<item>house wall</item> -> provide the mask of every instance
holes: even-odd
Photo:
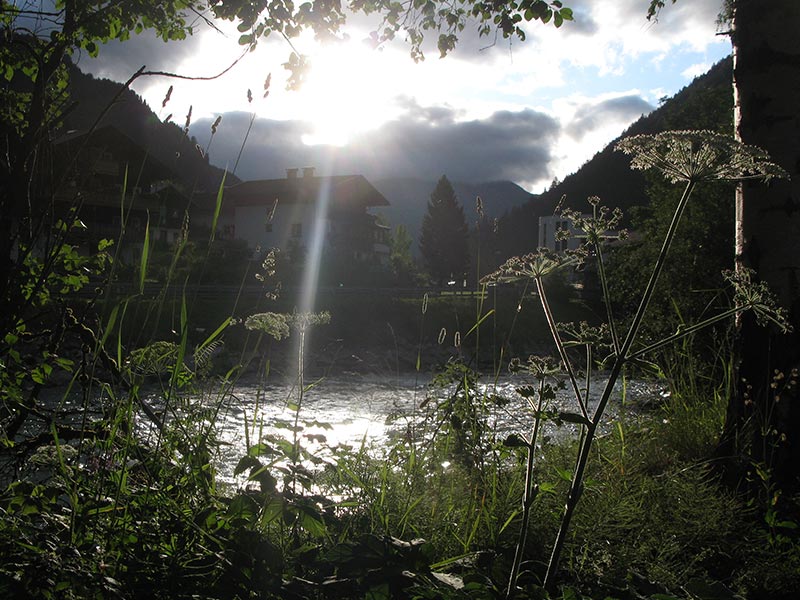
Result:
[[[578,248],[583,240],[577,237],[581,232],[572,227],[571,221],[560,216],[556,215],[539,217],[538,246],[546,248],[555,251],[573,250]],[[569,230],[572,234],[570,238],[566,240],[556,240],[556,232],[560,229]]]
[[[300,203],[280,205],[276,207],[271,222],[269,216],[274,204],[265,202],[263,206],[236,206],[234,222],[236,238],[245,240],[250,248],[254,249],[258,247],[265,249],[275,247],[286,250],[292,242],[304,247],[309,247],[316,214],[316,207],[309,203]],[[326,232],[329,226],[326,222]]]

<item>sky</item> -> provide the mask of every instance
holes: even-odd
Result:
[[[157,76],[141,78],[132,86],[161,118],[183,125],[192,106],[191,133],[208,152],[212,163],[232,170],[247,137],[235,174],[245,180],[284,177],[286,168],[315,166],[318,173],[363,174],[369,179],[408,177],[431,180],[447,175],[451,180],[469,182],[510,180],[535,193],[573,172],[642,115],[657,107],[660,99],[671,96],[730,53],[729,37],[718,34],[717,17],[722,0],[682,0],[665,8],[655,23],[646,20],[647,0],[564,0],[576,16],[559,29],[535,21],[526,25],[526,41],[478,37],[477,26],[466,28],[455,51],[441,60],[434,46],[426,50],[426,60],[415,64],[402,37],[376,48],[368,41],[378,19],[355,14],[348,22],[345,41],[323,46],[307,34],[291,42],[297,51],[310,56],[312,68],[302,90],[286,90],[287,72],[282,66],[293,50],[284,39],[273,36],[262,41],[223,76],[213,81],[186,81]],[[220,31],[203,27],[185,41],[165,43],[148,33],[102,46],[98,57],[76,56],[79,68],[96,76],[124,81],[142,66],[192,76],[212,76],[232,64],[242,53],[235,24],[217,22]],[[263,99],[263,84],[271,73],[270,94]],[[175,86],[168,104],[161,106],[169,85]],[[211,124],[221,115],[222,121],[212,139]],[[252,91],[253,103],[247,101],[247,89]]]

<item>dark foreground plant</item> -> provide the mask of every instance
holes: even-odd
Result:
[[[785,177],[785,172],[770,161],[763,151],[743,145],[726,136],[704,131],[678,131],[649,136],[635,136],[621,141],[617,148],[632,156],[632,167],[639,169],[657,168],[669,181],[686,184],[676,207],[648,282],[624,336],[612,311],[603,257],[603,242],[610,238],[622,215],[617,211],[611,213],[595,198],[590,200],[592,213],[589,217],[568,209],[562,212],[582,234],[585,241],[577,253],[557,255],[545,250],[508,261],[485,280],[493,283],[533,280],[562,365],[566,372],[579,411],[568,417],[581,428],[577,458],[561,521],[543,582],[546,589],[553,591],[563,548],[574,512],[584,490],[584,479],[592,445],[615,386],[626,365],[642,361],[646,355],[663,346],[682,339],[721,320],[751,309],[761,321],[771,321],[786,331],[788,327],[783,310],[778,309],[765,287],[751,285],[747,272],[729,277],[735,289],[734,305],[729,309],[641,348],[634,347],[638,333],[687,204],[697,183],[704,181]],[[611,353],[603,362],[611,366],[599,402],[590,415],[588,404],[590,379],[583,390],[579,385],[574,365],[550,308],[544,283],[544,275],[585,260],[589,255],[596,260],[611,341]],[[511,597],[516,587],[517,568],[513,568],[506,596]],[[528,459],[526,479],[530,480],[534,468],[533,459]],[[523,528],[518,547],[524,547],[526,532]],[[537,424],[546,415],[535,409]],[[527,487],[522,511],[530,498]],[[532,440],[522,440],[531,449]],[[582,340],[588,348],[592,340]]]

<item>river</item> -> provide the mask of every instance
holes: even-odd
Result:
[[[308,384],[298,416],[303,443],[318,451],[344,444],[358,448],[363,443],[371,447],[377,456],[392,436],[403,432],[426,398],[431,396],[433,401],[426,404],[430,408],[448,393],[447,389],[430,389],[428,378],[410,374],[390,377],[333,375]],[[259,441],[260,436],[277,434],[290,440],[295,418],[293,407],[298,397],[296,385],[275,382],[266,384],[238,383],[222,401],[216,421],[218,438],[221,442],[217,464],[218,477],[225,483],[234,483],[233,470],[238,461],[245,453],[248,438],[251,445]],[[493,405],[490,420],[498,435],[529,431],[533,420],[526,402],[513,390],[526,382],[521,378],[502,377],[495,384],[489,380],[479,382],[479,391],[490,396],[497,395],[506,401]],[[663,386],[635,380],[618,382],[603,421],[610,424],[620,413],[631,414],[666,392]],[[561,390],[549,408],[559,411],[579,412],[576,403],[568,390]],[[575,425],[565,424],[559,427],[548,422],[543,433],[553,438],[575,430]],[[591,414],[606,381],[600,376],[593,381],[589,405]]]

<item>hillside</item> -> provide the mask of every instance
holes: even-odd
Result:
[[[149,152],[154,157],[177,173],[188,188],[198,190],[216,189],[221,179],[223,170],[209,164],[208,156],[203,156],[197,147],[197,140],[186,136],[181,127],[172,122],[162,122],[138,94],[128,89],[120,93],[121,84],[107,79],[97,78],[82,72],[73,65],[70,69],[69,92],[73,104],[64,116],[62,132],[66,133],[71,130],[87,130],[93,126],[98,116],[108,109],[97,126],[112,125]],[[231,174],[226,180],[231,183]],[[182,120],[183,116],[175,118]]]
[[[706,129],[732,133],[732,58],[728,58],[714,65],[706,74],[700,76],[653,112],[637,120],[616,140],[608,145],[573,174],[568,176],[559,185],[541,194],[532,196],[527,203],[511,210],[499,223],[501,254],[506,257],[530,252],[537,247],[538,218],[551,213],[564,195],[566,205],[579,209],[586,207],[585,200],[591,196],[599,196],[605,204],[626,209],[647,204],[646,179],[642,172],[629,170],[630,161],[626,156],[613,150],[617,141],[623,137],[641,134],[651,134],[669,130],[692,129]]]

